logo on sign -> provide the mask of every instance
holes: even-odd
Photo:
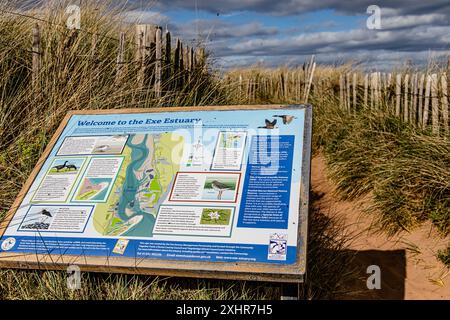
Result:
[[[271,260],[286,260],[287,248],[287,235],[285,234],[281,234],[275,233],[270,236],[270,238],[268,251],[268,259]]]
[[[113,253],[120,254],[120,255],[124,254],[125,251],[129,242],[129,240],[123,239],[119,239],[116,244],[114,250],[113,248]]]
[[[13,248],[16,242],[15,238],[14,238],[11,237],[4,240],[1,245],[1,249],[5,251],[7,251]]]

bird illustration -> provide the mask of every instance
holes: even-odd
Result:
[[[265,121],[265,126],[257,127],[259,128],[272,129],[276,128],[275,126],[277,122],[277,120],[276,119],[271,122],[267,119]]]
[[[44,209],[42,210],[41,210],[40,214],[45,215],[43,216],[50,217],[51,219],[52,215],[48,210]]]
[[[95,152],[106,152],[109,148],[109,146],[107,145],[99,145],[101,146],[97,146],[94,151]]]
[[[67,164],[66,166],[67,170],[72,170],[72,169],[76,171],[78,168],[77,169],[76,165],[72,164]]]
[[[53,168],[57,170],[57,172],[58,172],[63,169],[67,167],[66,166],[68,162],[69,161],[65,161],[64,164],[55,166]]]
[[[48,229],[48,224],[47,226],[43,225],[49,220],[47,219],[52,218],[52,214],[46,209],[42,209],[39,213],[41,215],[42,215],[40,219],[39,227],[37,228],[42,229]]]
[[[218,192],[218,196],[217,199],[220,200],[221,200],[223,192],[231,189],[230,187],[216,180],[213,180],[211,184],[214,190]]]
[[[278,117],[283,119],[283,124],[288,125],[286,124],[290,124],[293,120],[294,119],[296,119],[296,117],[289,115],[275,115],[272,117]]]

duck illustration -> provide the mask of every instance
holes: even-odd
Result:
[[[294,120],[292,119],[296,119],[297,118],[291,115],[275,115],[272,117],[278,117],[283,119],[283,124],[287,125],[288,124],[289,124]]]
[[[277,122],[277,120],[276,119],[271,122],[267,119],[265,121],[265,126],[257,127],[260,128],[269,129],[273,129],[277,128],[275,126]]]
[[[213,180],[211,184],[214,190],[218,192],[218,196],[217,199],[220,200],[221,200],[223,192],[231,189],[230,187],[216,180]]]

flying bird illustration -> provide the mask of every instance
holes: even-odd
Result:
[[[211,184],[214,190],[218,192],[218,196],[217,199],[220,200],[221,200],[223,192],[231,189],[230,187],[216,180],[213,180]]]
[[[274,117],[278,117],[283,119],[283,124],[288,125],[286,124],[290,124],[293,120],[294,119],[296,119],[296,117],[289,115],[274,115]]]
[[[272,129],[276,128],[275,126],[277,122],[277,120],[276,119],[271,122],[267,119],[265,121],[265,126],[257,127],[259,128]]]
[[[41,210],[40,214],[41,214],[43,215],[51,218],[52,216],[52,215],[48,210],[44,209],[42,210]]]

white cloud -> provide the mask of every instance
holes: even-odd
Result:
[[[170,19],[165,15],[159,12],[148,10],[134,10],[128,11],[123,12],[124,20],[125,22],[134,23],[151,24],[155,24],[163,26],[169,23]]]

